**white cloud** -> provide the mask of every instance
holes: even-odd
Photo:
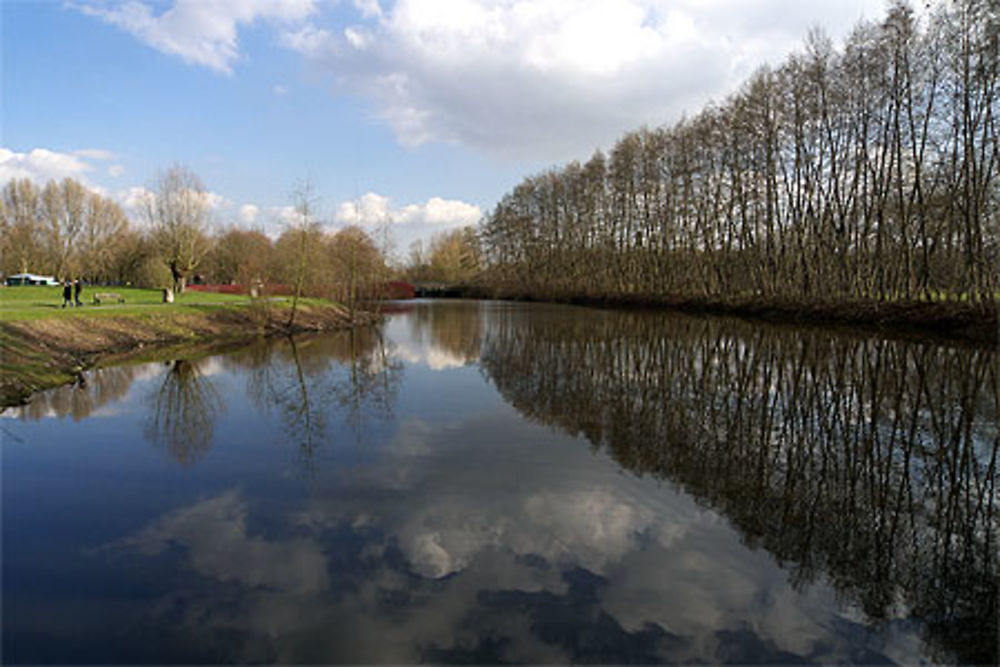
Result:
[[[115,197],[125,209],[134,215],[144,208],[147,202],[152,200],[155,197],[153,193],[143,186],[134,186],[117,192]]]
[[[477,224],[483,215],[479,206],[462,201],[431,197],[426,202],[395,206],[389,197],[372,192],[368,192],[356,200],[341,202],[334,212],[334,222],[340,225],[357,225],[370,231],[386,224],[395,248],[408,248],[413,242],[426,239],[438,233],[461,227]]]
[[[310,24],[296,30],[286,30],[281,35],[281,43],[287,47],[311,57],[318,58],[328,54],[328,49],[334,47],[334,41],[330,32],[324,29],[318,29]]]
[[[124,29],[141,41],[164,53],[178,56],[188,63],[205,66],[222,73],[230,73],[233,64],[240,56],[238,37],[238,27],[252,24],[259,19],[288,23],[300,22],[316,11],[316,0],[176,0],[171,7],[157,14],[150,3],[133,1],[110,7],[101,4],[88,3],[77,5],[81,11]]]
[[[126,211],[134,221],[144,221],[144,211],[149,204],[155,201],[156,193],[143,186],[133,186],[115,192],[113,196]],[[189,191],[190,195],[198,195],[203,198],[203,202],[210,211],[223,212],[234,207],[234,203],[219,194],[209,191],[200,193]]]
[[[189,194],[196,195],[200,195],[203,199],[204,204],[211,210],[216,210],[233,207],[233,203],[218,193],[207,191],[199,193],[195,191],[189,191]]]
[[[354,0],[353,4],[357,10],[361,13],[362,17],[367,18],[382,17],[382,10],[378,1],[379,0]]]
[[[352,47],[358,50],[362,50],[368,47],[371,42],[371,38],[368,32],[355,27],[349,27],[344,30],[345,38]]]
[[[459,142],[498,153],[559,159],[567,156],[584,157],[597,146],[606,146],[624,131],[645,124],[657,125],[677,118],[683,111],[697,112],[710,97],[722,97],[764,61],[777,62],[799,45],[810,27],[821,24],[837,39],[863,15],[878,17],[883,13],[883,0],[820,0],[808,3],[789,0],[753,0],[736,4],[719,0],[599,0],[522,2],[514,0],[401,0],[385,13],[374,2],[355,2],[366,23],[336,33],[309,26],[285,35],[283,42],[327,69],[344,88],[372,100],[377,116],[392,126],[401,144],[413,146],[432,140]]]
[[[458,200],[448,200],[437,197],[432,197],[422,204],[411,204],[401,207],[394,207],[389,197],[369,191],[357,200],[342,202],[337,209],[335,219],[338,223],[371,227],[385,223],[396,225],[420,225],[445,229],[476,224],[482,216],[482,211],[478,206]]]
[[[116,178],[122,176],[125,170],[123,166],[119,164],[115,164],[108,167],[107,171],[109,175]]]
[[[5,148],[0,148],[0,184],[13,179],[29,179],[41,185],[51,180],[60,180],[66,178],[82,179],[86,173],[92,170],[92,166],[85,161],[84,156],[71,153],[63,153],[37,148],[25,153],[18,153]]]
[[[239,216],[241,221],[245,224],[251,224],[255,222],[259,213],[259,207],[253,204],[245,204],[239,208]]]
[[[371,191],[356,200],[343,202],[335,209],[334,222],[340,225],[357,225],[371,232],[378,228],[388,231],[393,248],[407,248],[416,241],[422,241],[438,233],[478,223],[482,216],[482,210],[476,205],[457,200],[449,200],[434,196],[423,203],[396,207],[388,197]]]
[[[81,149],[72,152],[72,155],[79,157],[88,159],[105,161],[113,159],[115,155],[111,152],[103,149]]]
[[[286,95],[288,91],[286,87],[280,84],[277,84],[272,87],[272,93],[276,96],[282,96]]]
[[[285,206],[274,206],[269,208],[270,215],[281,225],[287,225],[296,222],[298,218],[298,214],[296,211],[294,206],[287,205]]]

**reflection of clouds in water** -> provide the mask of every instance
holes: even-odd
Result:
[[[0,410],[0,419],[4,419],[23,420],[27,418],[25,406],[10,406]],[[61,416],[52,408],[47,408],[30,415],[30,418],[36,420]]]
[[[314,524],[354,523],[356,515],[378,525],[396,540],[413,568],[420,576],[440,578],[465,569],[477,553],[485,549],[505,549],[517,556],[537,556],[560,566],[579,566],[599,574],[642,541],[652,540],[666,544],[679,538],[693,522],[715,517],[674,493],[648,495],[643,489],[644,482],[630,476],[594,474],[594,457],[585,447],[573,446],[568,450],[558,446],[558,437],[534,428],[518,442],[508,442],[509,427],[486,423],[435,430],[417,419],[404,422],[376,465],[350,470],[349,477],[358,488],[350,497],[315,505],[300,520]],[[484,443],[476,448],[464,447],[474,437]],[[401,515],[396,505],[404,503],[409,510]]]
[[[195,361],[199,375],[205,377],[224,374],[229,372],[226,366],[224,357],[220,356],[213,356]]]
[[[113,418],[129,413],[131,408],[124,402],[130,391],[138,384],[147,383],[164,372],[162,363],[128,364],[88,370],[81,375],[82,380],[43,391],[34,396],[28,404],[0,410],[0,418],[35,421],[57,418],[61,419],[69,417],[76,421],[93,418]]]
[[[324,557],[313,540],[299,539],[276,542],[248,535],[247,522],[248,506],[236,491],[230,491],[219,496],[170,513],[151,524],[137,535],[120,541],[117,546],[135,549],[145,555],[158,555],[171,546],[180,546],[186,549],[192,568],[201,575],[224,581],[234,581],[252,588],[263,587],[299,592],[309,592],[324,589],[328,583]]]
[[[530,425],[483,421],[434,428],[418,420],[405,423],[377,462],[347,470],[290,519],[295,530],[306,537],[267,539],[247,534],[248,504],[234,491],[170,513],[121,543],[150,555],[163,553],[170,544],[184,547],[191,567],[204,577],[240,584],[245,589],[238,600],[217,601],[210,589],[185,609],[190,627],[237,629],[249,636],[240,659],[261,658],[250,649],[264,636],[272,645],[265,659],[281,662],[388,662],[447,661],[476,655],[480,661],[566,662],[588,658],[587,642],[614,640],[662,661],[707,660],[771,661],[777,658],[868,661],[881,657],[857,646],[860,627],[837,615],[832,591],[821,584],[797,594],[787,582],[787,575],[762,551],[748,551],[727,524],[671,488],[616,471],[578,442]],[[886,634],[886,655],[913,657],[913,633]],[[853,642],[830,634],[840,626],[850,626],[840,637],[855,635]],[[542,632],[548,622],[572,630]]]
[[[462,367],[467,363],[465,358],[432,343],[421,345],[417,345],[401,342],[395,342],[392,349],[392,356],[410,364],[425,364],[432,370],[438,371]]]

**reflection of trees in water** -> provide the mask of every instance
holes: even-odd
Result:
[[[225,363],[250,369],[248,388],[251,399],[261,410],[276,411],[281,417],[289,438],[297,444],[303,465],[311,466],[317,448],[325,439],[328,420],[338,409],[346,411],[347,422],[358,431],[369,417],[390,417],[402,366],[390,359],[381,331],[375,327],[354,329],[334,334],[265,340],[225,359]]]
[[[14,413],[23,419],[36,420],[51,416],[62,417],[72,417],[75,422],[85,419],[98,409],[125,396],[143,366],[127,365],[92,370],[80,376],[75,383],[51,389],[36,395],[28,405],[14,408]]]
[[[903,612],[922,620],[931,649],[953,651],[962,661],[991,663],[997,660],[998,536],[997,477],[1000,404],[1000,366],[996,351],[839,336],[820,332],[777,329],[727,321],[591,312],[586,319],[497,311],[492,317],[481,363],[507,400],[528,416],[586,437],[633,471],[670,478],[705,503],[727,515],[751,547],[763,546],[788,568],[799,586],[825,575],[875,622]]]
[[[164,447],[171,457],[184,466],[190,466],[204,456],[211,447],[215,420],[219,413],[224,407],[221,397],[210,381],[199,371],[199,362],[181,359],[167,363],[168,369],[159,385],[150,396],[151,411],[145,429],[145,436],[156,445]]]
[[[428,342],[465,363],[471,363],[479,358],[483,335],[482,307],[480,303],[475,301],[450,301],[445,308],[440,304],[416,304],[409,312],[408,319],[412,339],[421,343]]]

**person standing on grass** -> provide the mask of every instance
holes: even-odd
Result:
[[[81,282],[78,278],[74,284],[74,298],[76,306],[82,306],[80,299],[80,294],[82,290],[82,286]]]
[[[64,282],[63,289],[63,300],[62,307],[65,308],[68,303],[71,307],[73,306],[72,295],[72,284],[68,280]]]

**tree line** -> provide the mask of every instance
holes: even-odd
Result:
[[[206,283],[238,285],[247,290],[254,285],[279,284],[302,294],[332,297],[350,306],[375,294],[376,286],[388,278],[387,248],[360,227],[348,227],[330,233],[315,216],[315,202],[299,193],[293,194],[294,214],[275,240],[261,230],[247,229],[233,224],[217,227],[213,223],[209,193],[197,175],[188,168],[176,165],[156,176],[147,195],[138,202],[135,219],[131,219],[117,202],[70,178],[40,186],[28,179],[11,179],[0,189],[0,268],[4,275],[29,272],[54,276],[60,280],[80,279],[93,284],[129,284],[145,287],[171,287],[180,293],[192,278]]]
[[[406,274],[407,278],[415,282],[436,282],[452,284],[470,284],[478,278],[483,263],[482,250],[476,228],[471,226],[461,228],[437,233],[430,240],[426,247],[422,241],[416,241],[410,246]]]
[[[995,303],[1000,285],[1000,121],[997,117],[1000,13],[998,0],[956,0],[939,4],[920,20],[905,2],[895,1],[881,22],[860,22],[838,50],[819,30],[809,34],[804,48],[776,68],[762,67],[728,98],[670,126],[627,132],[610,151],[526,178],[500,201],[480,226],[488,283],[503,292],[546,297],[617,297],[664,296],[806,300],[966,299],[982,305]]]

